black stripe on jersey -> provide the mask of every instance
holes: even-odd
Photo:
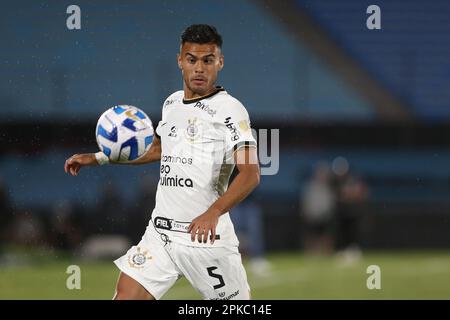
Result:
[[[252,141],[242,141],[233,146],[233,152],[234,152],[242,147],[257,146],[256,142]]]
[[[220,86],[216,86],[216,88],[217,90],[205,96],[200,97],[192,99],[184,99],[183,97],[183,104],[189,104],[194,103],[207,98],[211,97],[220,92],[225,90],[224,88]]]

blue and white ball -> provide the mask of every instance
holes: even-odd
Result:
[[[96,139],[100,149],[111,161],[122,162],[132,161],[139,158],[147,151],[151,144],[154,136],[154,131],[152,123],[150,119],[143,111],[136,107],[128,105],[117,105],[105,111],[98,120],[96,128]]]

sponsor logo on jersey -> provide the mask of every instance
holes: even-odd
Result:
[[[238,290],[225,297],[224,298],[225,292],[223,292],[219,293],[219,298],[214,298],[211,300],[228,300],[232,299],[232,298],[237,296],[239,294],[239,290]]]
[[[164,107],[165,107],[172,104],[177,100],[174,99],[170,99],[172,100],[167,100],[164,105]]]
[[[177,163],[181,164],[185,164],[192,165],[193,161],[193,158],[189,157],[182,157],[178,156],[166,155],[163,154],[161,158],[161,162]]]
[[[227,117],[224,122],[227,128],[230,130],[231,134],[231,140],[234,141],[238,140],[240,136],[240,132],[239,131],[231,120],[231,117]]]
[[[136,252],[137,250],[137,252],[128,256],[128,262],[130,266],[130,267],[134,268],[139,269],[143,268],[145,263],[149,260],[152,259],[152,256],[148,255],[148,251],[143,249],[141,253],[141,247],[137,247]]]
[[[188,228],[190,224],[190,222],[182,222],[167,218],[157,216],[159,217],[155,217],[154,222],[155,227],[161,229],[173,231],[182,232],[187,233]]]
[[[164,229],[166,230],[170,230],[172,229],[171,222],[173,220],[161,217],[155,217],[154,222],[156,228]]]
[[[172,126],[168,135],[169,137],[173,137],[173,138],[177,137],[177,128],[176,126]]]
[[[204,111],[210,115],[212,117],[216,114],[216,110],[212,109],[207,105],[206,105],[202,102],[198,101],[194,106],[194,108],[198,108]]]
[[[174,176],[170,175],[170,173],[171,169],[169,165],[163,164],[160,171],[161,172],[160,183],[161,186],[180,187],[184,187],[193,188],[193,183],[192,179],[188,178],[180,177],[177,175]]]
[[[176,220],[164,217],[162,217],[158,216],[154,218],[153,223],[155,227],[156,228],[171,231],[177,232],[188,233],[188,229],[191,222],[187,222],[177,221]],[[215,240],[220,240],[221,236],[217,234],[216,233]],[[210,239],[212,239],[212,235],[210,235]]]
[[[160,185],[165,186],[182,187],[186,187],[193,188],[193,183],[191,179],[189,178],[178,177],[178,175],[172,176],[167,176],[167,175],[160,178]]]
[[[250,129],[250,126],[247,120],[243,120],[239,122],[238,125],[241,130],[241,131],[245,132]]]

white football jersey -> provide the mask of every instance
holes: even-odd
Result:
[[[160,178],[156,195],[156,204],[151,217],[149,228],[167,236],[163,237],[174,242],[192,246],[211,246],[210,241],[205,244],[192,241],[187,229],[192,220],[207,210],[227,189],[230,176],[234,168],[233,155],[235,151],[245,146],[256,147],[256,141],[252,135],[249,117],[247,111],[239,101],[230,95],[223,88],[219,87],[214,93],[201,98],[185,100],[183,91],[178,91],[169,96],[164,103],[162,113],[162,118],[156,129],[156,135],[160,137],[161,145]],[[213,246],[235,246],[239,244],[228,212],[220,216],[216,231],[216,239]]]

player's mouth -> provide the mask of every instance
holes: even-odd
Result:
[[[206,79],[202,78],[194,78],[192,81],[194,85],[200,86],[205,84],[206,83]]]

